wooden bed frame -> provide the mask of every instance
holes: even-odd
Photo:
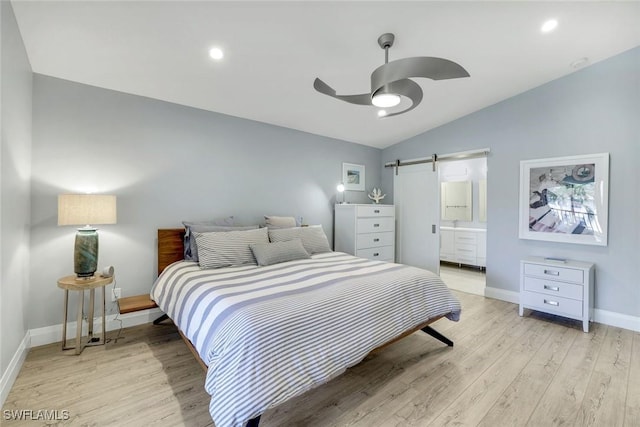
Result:
[[[157,239],[158,245],[158,274],[159,276],[166,267],[175,262],[184,259],[184,243],[185,228],[172,228],[170,229],[158,229]],[[427,321],[405,332],[386,343],[374,349],[372,352],[377,351],[411,334],[420,330],[437,339],[447,345],[453,347],[453,342],[429,326],[432,323],[440,319],[445,316],[438,316]],[[198,352],[188,338],[180,331],[179,332],[182,338],[204,371],[207,372],[207,366],[199,356]],[[258,427],[260,419],[260,415],[247,422],[247,427]],[[153,323],[156,324],[168,318],[166,314]]]

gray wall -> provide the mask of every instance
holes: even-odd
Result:
[[[61,323],[62,291],[56,287],[56,278],[73,273],[72,258],[75,228],[57,226],[57,195],[61,193],[90,191],[118,195],[118,223],[100,227],[100,245],[99,266],[115,265],[117,286],[122,288],[124,296],[148,293],[155,278],[156,264],[156,229],[164,227],[180,227],[183,220],[204,220],[233,215],[238,224],[254,224],[263,222],[263,215],[303,216],[305,224],[322,224],[331,241],[336,187],[341,180],[342,161],[366,165],[366,189],[380,185],[380,150],[288,129],[61,80],[36,74],[34,78],[34,104],[31,256],[33,260],[31,302],[33,307],[29,327],[33,328]],[[345,197],[352,202],[368,202],[365,192],[352,192]]]
[[[0,5],[1,23],[1,86],[0,93],[1,111],[0,198],[0,374],[4,374],[11,360],[28,330],[27,319],[27,308],[29,288],[29,240],[31,152],[31,132],[32,74],[31,69],[11,5],[8,1],[1,1]]]
[[[558,256],[595,262],[596,266],[596,308],[640,317],[640,48],[636,48],[559,79],[383,150],[383,162],[490,147],[491,153],[488,158],[487,286],[514,291],[519,289],[519,260],[526,255]],[[595,153],[610,152],[609,211],[609,245],[605,247],[523,240],[518,239],[519,160]],[[393,176],[390,168],[383,171],[382,186],[388,193],[392,190]]]

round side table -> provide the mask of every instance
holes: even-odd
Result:
[[[74,275],[61,278],[57,281],[58,287],[65,290],[64,309],[64,316],[62,340],[62,350],[67,350],[75,348],[75,354],[79,355],[86,346],[104,345],[106,341],[106,286],[113,282],[113,277],[107,277],[95,276],[88,278],[81,278]],[[66,344],[67,321],[68,313],[69,291],[78,291],[78,298],[76,334],[76,342],[75,347],[67,347]],[[102,333],[100,338],[94,337],[93,334],[95,291],[96,288],[102,288]],[[88,341],[82,342],[84,295],[84,290],[90,290],[90,295],[88,321]]]

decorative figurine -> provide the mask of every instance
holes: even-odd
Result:
[[[367,196],[372,200],[373,200],[375,204],[379,204],[382,199],[387,195],[382,193],[381,189],[377,188],[373,188],[371,193]]]

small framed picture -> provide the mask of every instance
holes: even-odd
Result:
[[[525,239],[607,246],[609,153],[520,161],[520,198],[519,237]]]
[[[343,163],[342,180],[345,190],[352,191],[365,191],[365,166],[356,164],[347,163]]]

